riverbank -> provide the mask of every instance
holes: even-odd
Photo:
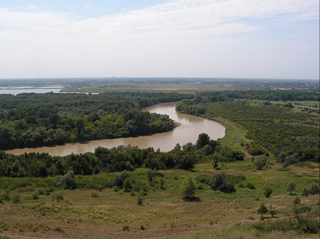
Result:
[[[201,133],[207,133],[210,137],[212,139],[216,140],[225,136],[225,128],[223,125],[212,120],[176,112],[175,107],[176,103],[165,103],[163,104],[158,104],[145,109],[152,113],[165,114],[167,115],[179,125],[179,127],[175,127],[173,131],[146,136],[132,137],[109,139],[95,140],[83,143],[70,143],[63,145],[48,147],[26,148],[10,150],[5,151],[5,152],[17,155],[34,152],[37,153],[48,153],[53,156],[63,156],[71,154],[79,154],[89,152],[94,152],[95,149],[99,147],[112,148],[121,145],[128,145],[137,146],[140,148],[147,148],[152,147],[155,149],[160,149],[163,153],[172,150],[178,142],[181,146],[189,142],[194,144]]]

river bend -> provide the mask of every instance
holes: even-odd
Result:
[[[159,104],[143,109],[152,113],[165,114],[170,115],[168,116],[180,125],[173,130],[173,131],[146,136],[133,137],[110,139],[96,140],[83,143],[70,143],[59,146],[46,147],[28,148],[9,150],[5,152],[18,155],[20,154],[33,152],[42,153],[48,153],[54,156],[64,156],[72,153],[77,154],[88,152],[94,152],[94,149],[100,146],[102,147],[109,148],[115,147],[119,145],[128,145],[137,146],[140,148],[144,148],[153,147],[155,150],[160,149],[160,151],[165,152],[172,150],[178,142],[181,146],[187,143],[196,143],[199,134],[204,133],[208,134],[212,140],[216,140],[225,136],[225,127],[217,122],[200,117],[180,113],[175,110],[176,103],[166,103],[164,104]]]

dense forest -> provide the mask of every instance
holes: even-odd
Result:
[[[0,149],[5,149],[21,147],[30,147],[48,145],[52,145],[98,139],[144,135],[168,131],[174,129],[174,122],[166,116],[140,111],[141,108],[153,105],[159,103],[178,101],[192,97],[192,95],[175,93],[142,93],[137,92],[133,93],[80,94],[56,94],[52,93],[42,94],[20,94],[16,96],[10,95],[0,95]]]
[[[243,100],[236,100],[224,97],[219,99],[219,94],[227,95],[227,92],[219,93],[220,92],[196,96],[194,100],[186,100],[177,105],[177,110],[186,113],[205,116],[210,118],[215,117],[221,117],[237,123],[247,130],[246,137],[254,141],[251,145],[246,145],[248,152],[260,152],[263,154],[268,151],[272,154],[278,157],[278,161],[287,164],[287,165],[304,161],[320,161],[319,152],[319,115],[300,111],[287,107]],[[309,93],[297,92],[295,99],[302,98],[308,98]],[[250,96],[249,92],[234,93],[241,95],[246,99],[245,95]],[[260,99],[264,97],[261,92]],[[235,94],[229,97],[235,98]]]

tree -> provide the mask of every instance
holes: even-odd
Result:
[[[60,176],[58,179],[57,186],[60,187],[64,187],[66,189],[74,189],[78,186],[77,185],[75,181],[74,175],[74,171],[71,170],[67,172],[64,176]]]
[[[268,212],[268,208],[266,207],[264,203],[262,203],[258,209],[257,211],[259,215],[260,213],[261,217],[260,219],[263,220],[264,220],[264,219],[263,215],[267,213]]]
[[[218,155],[214,155],[213,158],[213,168],[217,170],[218,168],[219,170],[218,164],[220,160],[220,157]]]
[[[77,130],[77,138],[80,139],[82,135],[83,130],[85,125],[85,122],[83,118],[77,118],[75,121],[75,126]]]
[[[277,213],[275,209],[276,208],[270,205],[268,211],[269,213],[272,217],[273,219]]]
[[[295,190],[296,186],[295,182],[291,181],[288,183],[287,190],[288,191],[290,192],[290,195],[292,195],[292,192]]]
[[[259,155],[261,156],[257,156],[254,160],[253,162],[256,167],[257,170],[262,170],[263,167],[266,166],[268,159],[265,155]]]
[[[193,198],[195,197],[196,187],[196,186],[192,178],[190,177],[184,181],[182,189],[182,194],[183,198],[188,199]]]
[[[210,141],[210,137],[205,133],[203,133],[199,135],[198,138],[197,142],[196,143],[197,149],[201,149],[206,145],[208,145]]]
[[[123,170],[125,171],[122,171],[116,174],[114,180],[114,186],[119,187],[117,188],[122,188],[123,186],[124,181],[128,178],[129,178],[130,174],[129,171]]]
[[[222,192],[227,193],[231,193],[236,191],[236,190],[233,183],[227,180],[227,177],[225,173],[223,172],[219,172],[215,174],[213,179],[210,183],[211,188],[214,190],[219,190]]]

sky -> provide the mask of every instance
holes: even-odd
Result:
[[[0,0],[0,79],[21,78],[131,77],[198,77],[292,79],[319,79],[319,0],[314,0]]]

